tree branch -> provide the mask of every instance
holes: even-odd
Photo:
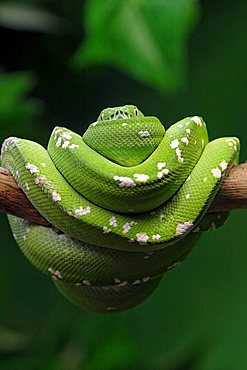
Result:
[[[7,169],[0,167],[0,211],[14,215],[25,219],[33,223],[40,224],[40,225],[49,226],[49,222],[41,216],[38,212],[32,205],[22,190],[18,186],[16,182]]]
[[[49,227],[49,222],[41,216],[33,206],[19,187],[7,169],[0,167],[0,211],[14,215],[25,219],[31,222]],[[232,169],[228,177],[217,194],[215,199],[207,212],[217,212],[228,211],[238,209],[247,209],[247,163],[245,163],[237,166]]]

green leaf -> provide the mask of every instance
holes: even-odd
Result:
[[[29,338],[25,335],[21,333],[3,326],[0,323],[0,354],[7,353],[11,353],[18,352],[22,350],[26,347],[29,342]]]
[[[76,53],[73,60],[77,66],[83,67],[95,64],[105,64],[114,66],[124,71],[140,81],[160,90],[167,91],[175,90],[184,83],[184,67],[186,59],[186,41],[198,15],[198,3],[194,0],[123,0],[119,1],[111,0],[91,0],[86,2],[85,13],[85,22],[86,40]]]
[[[59,33],[66,26],[65,21],[61,18],[42,9],[35,5],[29,4],[22,2],[11,2],[5,1],[0,4],[0,25],[4,27],[16,30],[32,31],[39,32],[45,32],[55,34]]]
[[[119,369],[119,370],[131,368],[131,363],[133,369],[134,353],[134,344],[131,338],[110,335],[104,344],[99,345],[96,349],[94,355],[87,365],[85,370],[95,370],[99,369],[104,370],[112,370]]]
[[[0,121],[1,139],[5,137],[5,135],[9,135],[9,129],[15,130],[16,134],[20,133],[24,134],[26,129],[33,121],[41,111],[41,106],[40,102],[34,99],[25,97],[33,88],[34,82],[34,76],[28,72],[16,72],[14,73],[0,75]]]

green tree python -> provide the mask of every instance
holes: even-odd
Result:
[[[166,131],[158,118],[145,116],[133,105],[104,109],[96,121],[90,125],[82,137],[66,128],[55,127],[50,137],[47,150],[35,142],[14,137],[7,138],[2,145],[1,162],[8,169],[34,206],[53,226],[49,228],[33,224],[14,216],[8,216],[13,235],[21,250],[36,268],[52,277],[55,284],[62,294],[77,306],[98,312],[115,312],[133,307],[151,294],[166,271],[178,265],[190,252],[203,231],[220,226],[226,218],[225,214],[206,215],[206,211],[233,165],[238,163],[240,143],[236,137],[224,137],[209,142],[205,123],[200,116],[188,117],[174,124]]]

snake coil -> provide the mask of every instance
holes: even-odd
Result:
[[[166,271],[178,265],[191,251],[202,231],[220,226],[227,216],[220,214],[204,216],[222,182],[228,174],[233,165],[237,164],[240,145],[238,139],[233,137],[220,138],[209,143],[206,126],[202,118],[197,116],[186,118],[172,125],[167,131],[156,117],[145,117],[136,106],[128,105],[122,107],[108,108],[102,111],[97,120],[89,126],[83,137],[65,128],[56,127],[50,138],[47,151],[37,143],[14,137],[7,138],[2,145],[2,165],[8,169],[36,209],[51,223],[52,227],[43,227],[13,216],[8,216],[13,235],[24,255],[41,271],[51,276],[56,286],[70,301],[79,306],[97,312],[115,312],[133,307],[151,294]]]

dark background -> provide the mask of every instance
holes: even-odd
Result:
[[[89,123],[93,122],[102,108],[129,103],[136,104],[145,114],[158,116],[166,127],[185,116],[199,114],[206,120],[211,139],[222,136],[238,136],[242,144],[240,162],[246,161],[247,71],[247,3],[243,0],[228,1],[156,0],[122,0],[48,1],[0,1],[1,46],[0,83],[0,140],[10,136],[20,136],[46,144],[53,127],[58,124],[66,126],[80,133],[84,132]],[[192,370],[243,370],[247,368],[247,288],[246,211],[234,211],[223,228],[203,236],[191,256],[179,268],[169,272],[153,295],[139,306],[126,312],[108,316],[91,314],[78,309],[65,300],[54,287],[51,280],[39,273],[25,259],[12,238],[5,215],[0,215],[0,369],[105,370],[115,369]]]

